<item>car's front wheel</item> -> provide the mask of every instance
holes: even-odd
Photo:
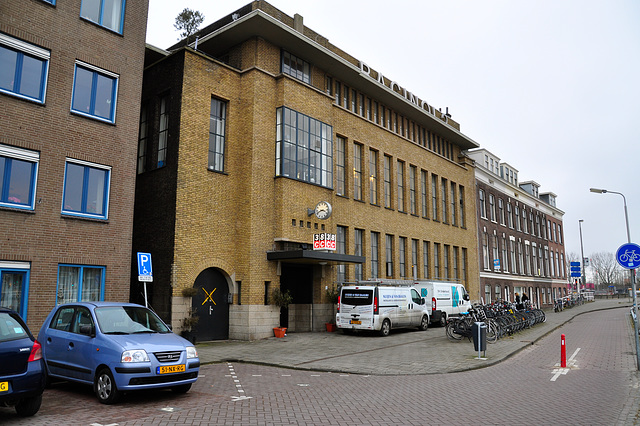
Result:
[[[39,395],[27,398],[20,401],[19,403],[15,405],[15,409],[18,415],[22,417],[27,417],[32,416],[38,412],[41,405],[42,399],[42,395]]]
[[[94,391],[99,401],[104,404],[114,404],[120,398],[120,391],[118,391],[115,381],[111,372],[108,368],[105,367],[100,370],[96,376],[94,382]]]
[[[190,389],[192,385],[193,384],[187,384],[183,385],[180,385],[172,387],[171,389],[174,393],[181,394],[187,393]]]

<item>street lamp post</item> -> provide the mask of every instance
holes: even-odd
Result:
[[[583,244],[582,230],[581,226],[584,220],[580,219],[579,222],[580,237],[581,255],[582,260],[581,263],[581,275],[582,285],[586,287],[586,279],[584,255]],[[577,289],[578,297],[580,297],[580,284],[578,284]]]
[[[640,351],[639,353],[640,342],[638,330],[638,318],[637,299],[636,292],[635,269],[629,269],[632,286],[633,301],[634,323],[634,329],[637,364],[638,371],[640,369]],[[604,189],[590,188],[590,192],[603,194],[604,193],[611,193],[620,195],[623,199],[624,209],[626,224],[626,228],[628,243],[631,243],[629,223],[627,207],[626,198],[622,193]]]

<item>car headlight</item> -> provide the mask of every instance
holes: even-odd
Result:
[[[123,352],[121,358],[121,363],[144,362],[150,362],[149,358],[145,350],[138,349],[140,350],[128,350]]]
[[[196,348],[192,346],[188,346],[187,348],[186,346],[187,359],[198,358],[198,356]]]

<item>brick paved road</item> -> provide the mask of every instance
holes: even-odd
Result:
[[[115,425],[202,425],[341,424],[408,425],[470,423],[493,424],[582,424],[587,425],[640,424],[640,398],[628,309],[621,308],[582,314],[502,363],[480,369],[447,374],[391,375],[369,375],[287,369],[255,364],[222,363],[203,366],[198,382],[187,395],[175,395],[167,391],[128,394],[125,401],[115,406],[105,406],[98,403],[89,388],[70,384],[58,384],[46,391],[43,406],[35,417],[27,420],[19,419],[11,409],[0,408],[0,423],[10,425],[25,424],[32,425],[89,424]],[[561,333],[566,335],[567,353],[570,369],[558,371]],[[374,363],[377,351],[367,351],[354,356],[362,363]],[[396,357],[400,358],[407,345],[397,345]],[[488,361],[472,360],[478,364]]]

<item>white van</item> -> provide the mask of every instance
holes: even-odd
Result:
[[[387,336],[392,328],[407,327],[417,327],[421,330],[426,330],[429,323],[429,309],[424,298],[420,297],[418,290],[409,286],[356,285],[342,287],[338,303],[338,311],[336,315],[336,324],[338,328],[349,330],[366,330],[377,331],[383,336]]]
[[[426,281],[417,280],[413,282],[413,286],[420,292],[421,297],[425,298],[427,301],[431,301],[431,322],[436,323],[442,326],[446,325],[447,317],[456,316],[463,312],[467,312],[471,308],[470,297],[463,285],[458,283],[452,282]]]

